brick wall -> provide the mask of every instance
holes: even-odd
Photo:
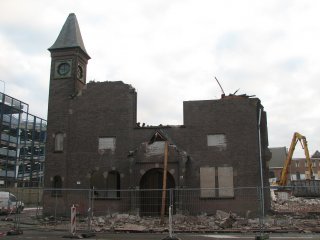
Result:
[[[91,175],[96,171],[107,172],[113,170],[119,171],[121,183],[121,189],[139,187],[143,175],[149,170],[156,168],[163,168],[163,153],[148,155],[146,151],[146,145],[157,131],[162,132],[169,142],[168,173],[172,175],[175,186],[187,188],[200,188],[200,167],[233,167],[233,187],[256,187],[260,182],[260,176],[258,130],[258,120],[260,103],[259,99],[242,97],[200,101],[190,101],[184,102],[184,125],[180,126],[136,127],[136,111],[137,97],[135,89],[130,85],[119,82],[88,83],[77,97],[71,98],[66,98],[67,91],[61,85],[66,84],[65,88],[72,88],[66,80],[58,82],[51,80],[50,93],[48,127],[48,151],[46,161],[46,187],[51,187],[53,177],[58,174],[63,177],[63,188],[90,188]],[[237,204],[241,203],[250,206],[246,200],[241,200],[236,193],[234,198],[218,202],[205,200],[206,206],[213,211],[219,207],[235,205],[231,209],[237,209]],[[266,113],[262,112],[261,131],[264,175],[267,176],[267,169],[265,163],[267,159],[267,132]],[[98,152],[98,143],[99,137],[116,137],[116,151],[108,151]],[[54,139],[51,135],[60,130],[66,134],[63,153],[53,153]],[[226,145],[223,149],[207,145],[207,135],[221,134],[225,136]],[[257,205],[257,197],[252,197],[254,203],[252,208]]]

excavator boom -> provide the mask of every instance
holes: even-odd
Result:
[[[281,173],[279,184],[281,186],[286,186],[287,184],[289,169],[292,161],[292,157],[297,143],[299,141],[304,151],[306,158],[308,171],[309,173],[310,174],[306,175],[306,179],[312,179],[313,175],[312,164],[310,158],[307,142],[306,137],[302,135],[299,133],[295,132],[293,135],[288,154],[284,164],[284,166]]]

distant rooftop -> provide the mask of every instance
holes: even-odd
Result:
[[[313,153],[312,158],[320,158],[320,153],[317,149],[314,154]]]

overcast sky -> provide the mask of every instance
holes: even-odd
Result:
[[[320,73],[320,1],[268,0],[262,1],[222,0],[224,1],[205,0],[122,0],[105,1],[57,0],[53,1],[35,0],[0,0],[0,80],[5,81],[5,93],[29,104],[30,112],[43,118],[47,117],[47,107],[50,65],[50,55],[47,50],[55,41],[69,13],[74,12],[77,17],[86,49],[92,59],[89,61],[87,81],[122,81],[134,86],[138,93],[138,121],[151,125],[168,124],[183,124],[182,113],[183,100],[220,99],[221,91],[214,78],[218,78],[226,94],[233,93],[239,89],[238,94],[256,95],[262,102],[268,117],[269,147],[289,146],[293,132],[297,131],[306,136],[311,154],[320,149],[319,105],[320,101],[319,87]],[[298,145],[295,157],[304,156]],[[0,81],[0,91],[4,91],[4,84]]]

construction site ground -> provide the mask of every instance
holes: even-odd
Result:
[[[237,238],[252,237],[262,232],[270,234],[292,234],[302,239],[320,239],[320,199],[315,198],[311,199],[303,198],[289,197],[288,199],[284,199],[273,198],[271,211],[267,212],[264,218],[259,217],[251,217],[249,212],[245,217],[229,212],[218,210],[215,215],[209,215],[203,214],[196,216],[192,216],[180,214],[174,214],[172,218],[172,228],[174,234],[193,236],[210,236],[212,237],[222,235],[227,236],[231,234],[237,234]],[[124,234],[135,235],[143,234],[147,237],[150,233],[153,237],[159,236],[159,239],[169,233],[169,223],[167,215],[162,225],[159,217],[142,217],[125,213],[114,213],[102,216],[94,216],[90,218],[82,216],[77,216],[77,233],[94,233],[97,239],[104,239],[103,236],[111,234],[117,236]],[[26,208],[22,213],[18,214],[4,215],[0,216],[0,239],[13,229],[18,229],[24,232],[24,236],[28,233],[32,234],[38,232],[37,236],[56,235],[62,236],[70,232],[70,218],[66,217],[53,218],[53,216],[42,217],[40,208]],[[18,239],[18,235],[13,238],[10,239]],[[107,238],[110,239],[118,239],[116,238]]]

